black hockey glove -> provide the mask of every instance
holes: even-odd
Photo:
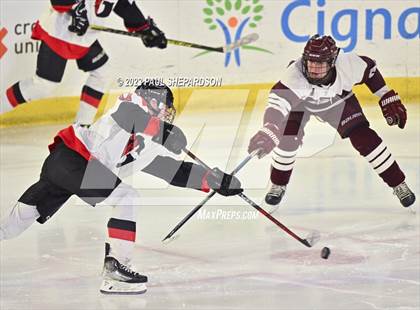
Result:
[[[140,35],[144,45],[149,48],[156,47],[163,49],[167,47],[167,40],[164,33],[157,27],[153,20],[149,17],[147,20],[147,26],[143,29],[138,32]]]
[[[206,182],[207,180],[208,187],[214,190],[218,193],[224,196],[233,196],[238,194],[242,192],[241,183],[238,178],[232,175],[225,173],[218,168],[214,168],[205,175]]]
[[[86,1],[82,0],[69,12],[72,18],[71,24],[68,26],[68,30],[75,33],[79,36],[81,36],[85,34],[89,26],[89,22],[87,16],[87,11],[85,6],[85,2]]]
[[[176,154],[180,154],[183,149],[187,146],[187,141],[186,137],[180,128],[172,124],[166,122],[162,122],[162,127],[160,131],[157,135],[152,138],[152,141],[163,145],[167,149],[171,152]]]

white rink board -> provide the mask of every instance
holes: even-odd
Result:
[[[420,76],[420,27],[419,23],[420,9],[417,1],[408,0],[392,1],[356,1],[322,0],[314,1],[306,0],[290,1],[261,0],[262,10],[250,16],[262,15],[255,28],[250,28],[249,23],[243,28],[242,36],[254,32],[258,33],[261,39],[252,45],[270,52],[240,49],[240,67],[233,53],[226,67],[224,55],[212,53],[194,58],[200,51],[188,48],[171,46],[164,50],[146,49],[139,40],[111,34],[102,34],[100,41],[111,58],[110,65],[109,80],[115,84],[116,78],[157,77],[185,77],[208,76],[222,78],[224,84],[234,84],[276,81],[289,61],[300,55],[304,43],[295,41],[324,29],[324,33],[332,33],[343,48],[352,49],[363,55],[368,55],[376,59],[381,70],[386,77],[411,77]],[[6,28],[8,33],[1,41],[9,49],[0,60],[0,85],[2,90],[18,80],[35,74],[36,53],[30,51],[31,44],[29,27],[24,25],[33,23],[41,14],[50,1],[22,1],[2,0],[0,7],[0,29]],[[145,15],[151,15],[168,37],[210,45],[219,46],[225,44],[225,37],[221,27],[211,30],[203,20],[207,17],[202,10],[209,7],[205,0],[145,0],[138,3]],[[78,93],[85,75],[77,70],[74,62],[69,62],[63,85],[55,94],[66,95],[74,95]],[[248,16],[232,9],[218,18],[225,23],[231,18],[237,18],[238,24]],[[122,23],[114,13],[113,17],[101,22],[108,26],[123,29]],[[28,45],[28,53],[15,53],[21,51],[21,44]],[[376,10],[383,14],[371,19],[368,15]],[[237,26],[229,29],[233,37],[239,26]],[[368,37],[371,30],[372,38]]]

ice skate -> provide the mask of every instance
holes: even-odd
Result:
[[[415,201],[415,196],[414,194],[409,188],[405,182],[402,182],[402,183],[398,185],[393,188],[393,194],[397,196],[401,203],[404,207],[408,207],[412,205]]]
[[[266,211],[271,214],[275,212],[279,207],[281,201],[284,195],[286,190],[286,186],[273,184],[272,185],[265,197],[265,201]]]
[[[120,263],[117,259],[111,256],[106,255],[104,262],[103,277],[103,281],[100,290],[101,293],[106,294],[142,294],[147,291],[146,284],[148,280],[147,276],[142,275],[132,270],[128,264],[124,264]]]

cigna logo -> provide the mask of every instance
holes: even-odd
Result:
[[[3,38],[4,39],[8,32],[6,28],[5,29],[4,27],[0,29],[0,59],[2,58],[5,53],[6,53],[8,49],[7,48],[2,42]]]
[[[203,10],[204,18],[204,23],[208,24],[209,30],[215,31],[220,30],[223,32],[226,45],[233,43],[241,39],[241,37],[248,28],[256,28],[263,17],[261,13],[264,7],[260,2],[260,0],[206,0],[206,6]],[[233,52],[236,65],[241,66],[240,50],[244,49],[273,54],[269,51],[252,45],[245,45],[225,54],[225,59],[224,66],[226,67],[230,64]],[[197,54],[195,57],[201,56],[208,53],[208,51]]]

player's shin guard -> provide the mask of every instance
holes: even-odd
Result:
[[[78,112],[76,116],[75,123],[83,125],[89,125],[93,123],[98,108],[101,100],[103,96],[105,87],[105,73],[101,71],[103,71],[103,67],[91,71],[85,85],[82,89],[79,108]]]
[[[271,186],[265,197],[265,204],[269,213],[273,213],[277,210],[282,199],[285,193],[287,184],[288,184],[292,173],[296,155],[298,150],[286,151],[276,147],[273,151],[272,164],[271,166],[272,168],[270,177],[272,185]]]
[[[40,99],[46,97],[48,97],[58,84],[35,75],[34,77],[18,82],[9,87],[3,95],[2,95],[0,104],[0,114],[7,112],[21,104],[28,102],[28,101]]]
[[[405,176],[388,148],[376,132],[367,126],[363,126],[352,131],[349,137],[351,142],[354,147],[370,164],[375,171],[383,180],[388,186],[394,189],[394,192],[404,206],[408,206],[414,202],[414,195],[404,183]],[[403,187],[402,183],[408,188],[405,190],[396,190]]]
[[[136,234],[135,210],[138,198],[137,191],[127,184],[121,183],[103,203],[113,205],[112,217],[108,221],[108,242],[106,246],[103,275],[103,280],[100,291],[105,294],[140,294],[146,292],[146,287],[147,277],[135,272],[130,265]]]
[[[351,142],[353,146],[370,164],[375,171],[383,180],[386,183],[391,187],[395,187],[404,181],[405,177],[404,173],[401,170],[388,148],[376,132],[367,126],[363,126],[353,130],[349,136]]]
[[[120,183],[103,203],[104,204],[113,206],[112,215],[108,222],[108,241],[111,246],[111,255],[123,263],[127,262],[131,259],[136,235],[136,205],[138,202],[138,196],[137,191],[130,186],[124,183]]]
[[[115,218],[110,218],[107,225],[108,231],[108,240],[111,246],[111,250],[109,255],[117,258],[120,262],[124,263],[128,263],[131,259],[135,241],[136,235],[136,222],[134,221]]]
[[[80,101],[79,109],[76,116],[75,123],[83,125],[89,125],[93,123],[98,107],[103,96],[103,93],[92,88],[86,85],[85,85],[82,90]]]
[[[33,100],[44,98],[50,96],[52,91],[57,87],[58,83],[47,80],[36,75],[34,77],[27,79],[21,81],[14,84],[6,90],[5,96],[2,96],[1,103],[1,113],[7,112],[20,104]]]
[[[292,173],[295,161],[296,153],[297,155],[297,150],[287,151],[283,150],[279,148],[275,148],[273,151],[272,164],[272,169],[270,178],[272,183],[278,185],[282,185],[284,186],[288,184]]]
[[[16,203],[16,204],[4,218],[0,222],[0,240],[4,240],[13,238],[18,236],[36,221],[36,219],[40,217],[40,215],[37,210],[36,206],[29,205],[19,202]]]
[[[21,104],[27,101],[24,99],[20,89],[19,82],[17,82],[8,88],[4,94],[2,94],[2,95],[0,103],[0,114],[6,113],[16,107],[20,104]]]

